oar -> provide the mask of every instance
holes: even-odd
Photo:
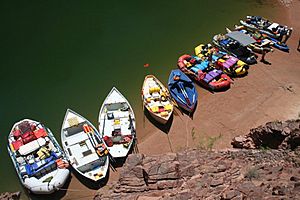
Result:
[[[145,108],[144,101],[144,95],[143,97],[142,107],[143,113],[143,128],[145,128],[145,113],[144,106]]]
[[[185,98],[186,102],[187,100],[188,105],[191,105],[191,103],[187,94],[182,85],[182,84],[179,83],[178,85],[181,91],[181,92]]]
[[[104,134],[105,123],[106,119],[104,115],[103,125],[102,132],[102,138]]]
[[[130,123],[131,131],[133,138],[133,149],[136,153],[140,152],[138,150],[137,142],[138,143],[135,129],[133,125],[133,121],[131,116],[129,113],[129,119]]]
[[[91,143],[95,150],[97,150],[95,143],[91,137],[92,137],[90,134],[90,132],[85,132],[87,135]]]
[[[97,153],[98,148],[96,147],[96,143],[93,138],[93,135],[95,135],[94,132],[93,128],[87,124],[86,126],[90,129],[90,131],[88,130],[83,129],[85,130],[83,131],[87,134],[90,141],[93,147],[96,151]]]

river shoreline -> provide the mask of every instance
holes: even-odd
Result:
[[[269,66],[259,62],[251,68],[248,76],[240,79],[235,79],[232,88],[225,92],[213,94],[197,86],[199,97],[199,103],[192,119],[185,115],[182,115],[178,110],[174,115],[173,121],[170,128],[167,133],[158,128],[144,116],[137,118],[137,135],[139,140],[138,148],[140,153],[150,155],[154,155],[171,152],[176,152],[188,148],[208,148],[209,142],[212,138],[216,138],[212,148],[217,149],[222,149],[231,148],[230,143],[232,137],[246,133],[251,128],[272,120],[283,120],[291,118],[296,118],[300,109],[300,81],[298,78],[300,74],[299,67],[297,70],[297,64],[300,65],[299,53],[296,49],[298,42],[300,26],[299,22],[300,18],[297,14],[300,8],[300,2],[294,0],[293,2],[280,0],[279,2],[283,3],[279,13],[272,20],[294,27],[293,33],[287,44],[291,47],[291,52],[287,54],[278,50],[273,53],[266,56],[267,60],[273,64]],[[63,192],[59,194],[50,195],[49,199],[92,199],[97,191],[93,188],[89,188],[83,185],[73,174]],[[119,176],[118,167],[115,172],[110,170],[108,185],[113,181],[117,180]],[[33,197],[34,200],[40,197]]]
[[[178,111],[175,113],[171,128],[168,133],[160,130],[146,118],[139,118],[137,122],[137,131],[139,139],[138,149],[140,153],[148,155],[164,154],[170,152],[176,152],[188,148],[199,147],[206,148],[210,139],[221,137],[215,141],[213,149],[222,149],[231,148],[230,142],[233,137],[247,132],[251,128],[259,125],[271,120],[283,120],[297,117],[300,107],[300,94],[298,94],[300,83],[297,78],[300,73],[299,68],[296,69],[294,63],[300,63],[299,54],[296,50],[295,51],[300,28],[298,23],[300,19],[296,11],[300,9],[300,2],[293,1],[292,7],[290,1],[285,1],[281,7],[281,11],[273,20],[293,27],[294,31],[291,37],[287,43],[291,49],[289,55],[276,49],[274,53],[266,56],[266,59],[272,63],[271,67],[260,62],[252,67],[248,76],[242,79],[235,79],[234,83],[231,89],[223,93],[217,93],[213,94],[197,86],[200,101],[192,119]],[[119,175],[119,171],[113,172],[111,170],[108,184],[118,179]],[[82,188],[82,184],[76,181],[74,176],[69,188]],[[73,192],[67,192],[63,199],[71,199],[79,193]],[[96,192],[92,190],[87,190],[79,195],[92,195]],[[288,87],[292,87],[293,92],[288,91]],[[285,99],[289,99],[288,103]]]

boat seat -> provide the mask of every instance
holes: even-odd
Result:
[[[79,166],[77,168],[80,172],[85,173],[91,171],[95,168],[99,166],[100,166],[100,161],[99,157],[97,153],[93,153],[89,155],[80,159],[79,161],[78,159]]]
[[[204,81],[208,83],[212,81],[214,79],[221,74],[222,74],[222,71],[220,70],[213,70],[209,72],[205,75]]]
[[[203,61],[199,64],[197,64],[191,68],[192,71],[196,73],[200,70],[202,71],[208,68],[209,64],[209,61],[205,60]]]
[[[152,97],[155,99],[159,99],[160,98],[160,94],[158,92],[154,92],[153,94],[152,92]]]
[[[69,137],[70,136],[75,135],[80,132],[83,131],[83,125],[87,122],[82,122],[76,125],[77,126],[72,126],[64,129],[63,131],[64,131],[65,136]]]
[[[231,69],[229,68],[231,67],[239,60],[237,58],[231,57],[228,59],[224,62],[223,62],[222,66],[227,69]]]
[[[164,109],[169,112],[172,110],[173,106],[170,104],[168,104],[164,106]]]
[[[84,157],[89,155],[93,153],[90,149],[86,151],[83,151],[82,153]]]
[[[88,135],[82,131],[83,132],[78,133],[74,135],[68,136],[67,140],[68,142],[68,146],[74,145],[81,142],[82,141],[88,140]]]
[[[123,118],[128,118],[129,116],[129,112],[127,111],[117,111],[114,113],[115,119],[121,120],[119,119]]]

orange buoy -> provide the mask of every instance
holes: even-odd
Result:
[[[151,65],[149,63],[145,63],[144,66],[145,67],[149,67]]]

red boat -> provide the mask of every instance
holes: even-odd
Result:
[[[231,80],[229,76],[225,74],[220,70],[216,69],[212,66],[210,61],[206,59],[202,60],[196,56],[192,56],[187,54],[183,54],[185,55],[180,56],[177,64],[180,70],[182,71],[196,81],[201,85],[206,88],[210,89],[213,91],[224,90],[230,88]]]

